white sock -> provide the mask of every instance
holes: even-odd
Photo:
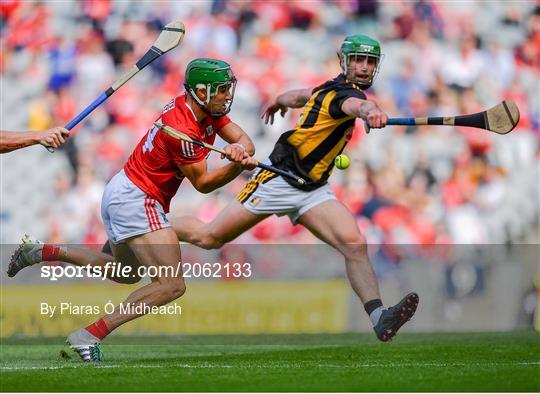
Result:
[[[377,308],[373,311],[371,313],[369,316],[373,326],[374,326],[378,323],[384,308],[383,306]]]

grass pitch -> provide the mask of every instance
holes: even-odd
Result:
[[[104,346],[106,361],[99,364],[83,364],[74,353],[70,360],[62,360],[58,355],[63,346],[63,338],[40,340],[2,340],[0,363],[0,391],[75,391],[79,392],[122,391],[313,391],[384,391],[446,391],[540,391],[540,335],[533,332],[513,332],[509,333],[475,333],[399,334],[392,344],[379,343],[372,334],[239,336],[206,336],[127,338],[112,337],[106,340]]]

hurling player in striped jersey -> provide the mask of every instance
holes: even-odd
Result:
[[[290,90],[278,96],[266,109],[263,114],[266,123],[272,123],[277,112],[283,116],[289,108],[304,108],[293,129],[283,132],[268,159],[273,166],[292,173],[306,180],[306,184],[301,185],[265,170],[257,170],[236,198],[211,223],[204,223],[193,217],[172,218],[172,222],[179,239],[206,248],[219,248],[271,215],[287,215],[293,224],[301,224],[323,241],[336,249],[343,255],[348,278],[353,289],[363,304],[378,338],[382,341],[391,341],[403,324],[413,317],[419,301],[418,294],[411,292],[395,305],[388,307],[383,306],[377,280],[368,256],[366,240],[361,233],[354,216],[336,197],[327,181],[333,171],[335,158],[343,151],[351,136],[357,118],[367,119],[373,129],[386,126],[387,116],[373,100],[368,100],[364,91],[371,86],[378,72],[382,56],[379,42],[364,35],[350,35],[345,38],[338,53],[342,73],[314,88]]]

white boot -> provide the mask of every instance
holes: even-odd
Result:
[[[44,243],[35,239],[27,234],[22,237],[22,240],[17,250],[13,253],[8,267],[7,274],[10,277],[15,276],[18,272],[24,268],[42,262],[42,254]]]
[[[103,355],[101,347],[100,340],[85,329],[81,329],[77,331],[72,333],[68,337],[66,342],[74,351],[78,353],[81,358],[84,362],[92,362],[103,361]]]

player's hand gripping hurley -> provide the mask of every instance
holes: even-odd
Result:
[[[513,130],[519,122],[520,114],[518,107],[512,100],[505,100],[490,109],[474,114],[446,117],[403,118],[388,118],[386,125],[436,125],[459,126],[463,126],[479,128],[494,132],[500,134],[506,134]],[[366,132],[369,133],[370,129],[369,123],[366,119]]]
[[[145,67],[164,54],[178,46],[181,42],[184,36],[185,30],[184,24],[180,21],[174,21],[165,26],[156,40],[149,50],[138,61],[132,68],[116,81],[69,123],[64,127],[68,130],[72,129],[102,103],[123,85]],[[48,147],[49,152],[54,152],[54,148]]]
[[[193,144],[198,145],[219,153],[225,156],[227,155],[224,150],[199,140],[197,140],[175,129],[170,126],[163,124],[159,121],[153,123],[157,128],[163,131],[172,137],[180,140],[188,142]],[[292,180],[296,182],[300,185],[304,185],[306,182],[304,179],[293,174],[275,167],[258,162],[257,167],[273,172],[281,176]]]

